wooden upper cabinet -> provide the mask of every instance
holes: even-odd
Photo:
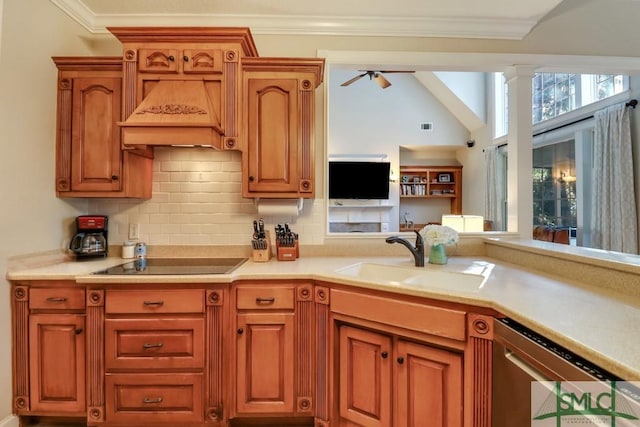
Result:
[[[58,69],[58,86],[57,136],[56,149],[56,192],[59,197],[124,197],[151,198],[151,159],[131,156],[121,151],[120,130],[117,123],[121,118],[122,88],[122,61],[118,58],[85,58],[53,57]]]
[[[243,197],[283,198],[294,197],[314,198],[315,194],[315,171],[314,167],[315,145],[314,101],[316,88],[322,81],[324,59],[247,58],[242,61],[244,114],[243,125],[245,139],[243,143]]]
[[[171,73],[176,74],[181,72],[186,74],[209,73],[223,73],[223,53],[222,49],[213,49],[199,48],[197,49],[140,49],[138,53],[138,71],[142,73]]]

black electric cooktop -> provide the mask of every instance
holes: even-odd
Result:
[[[190,275],[213,274],[228,274],[234,270],[247,260],[247,258],[147,258],[145,259],[136,259],[126,263],[103,270],[99,271],[93,274],[112,275]]]

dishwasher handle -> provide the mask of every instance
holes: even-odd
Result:
[[[517,355],[516,353],[506,348],[505,347],[504,354],[505,359],[526,373],[536,381],[542,384],[546,388],[550,391],[554,390],[553,384],[554,382],[545,377],[540,371]]]

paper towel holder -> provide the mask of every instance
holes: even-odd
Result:
[[[298,200],[297,207],[298,212],[302,212],[304,203],[304,200],[301,196]],[[255,199],[254,197],[254,204],[257,208],[258,207],[260,199],[260,197],[256,197]],[[264,199],[267,200],[291,200],[289,199]]]

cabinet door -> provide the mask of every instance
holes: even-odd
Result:
[[[84,316],[72,314],[32,314],[29,319],[30,349],[29,363],[30,369],[30,382],[31,408],[32,412],[49,411],[72,413],[81,413],[85,411],[85,351]]]
[[[294,406],[294,313],[245,313],[237,315],[237,376],[236,384],[237,412],[241,414],[260,413],[293,413]]]
[[[297,193],[299,185],[298,157],[299,153],[298,118],[298,79],[292,79],[247,78],[247,126],[247,154],[248,167],[245,185],[249,193]]]
[[[396,421],[395,425],[406,427],[417,427],[425,425],[425,420],[429,420],[428,425],[434,427],[462,427],[463,401],[462,356],[448,351],[405,341],[398,341],[395,364],[397,375]]]
[[[121,117],[121,78],[106,78],[88,77],[74,79],[73,84],[72,140],[71,147],[71,190],[76,191],[120,191],[122,187],[122,153],[120,145],[120,130],[117,124]]]
[[[341,419],[363,426],[372,427],[387,427],[391,426],[392,378],[392,341],[389,336],[347,326],[341,326],[339,332],[339,410]]]

